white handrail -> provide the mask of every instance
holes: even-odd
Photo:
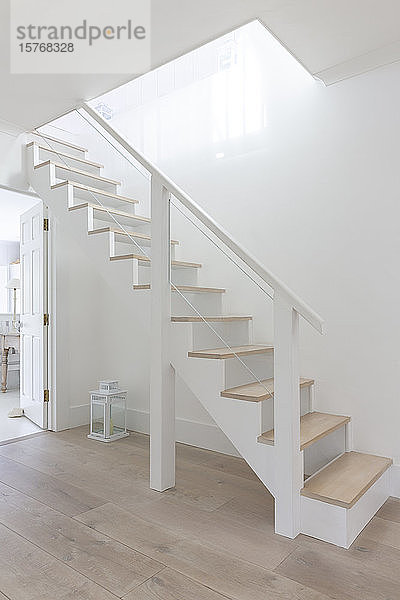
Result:
[[[323,328],[323,319],[301,299],[284,283],[259,262],[250,252],[232,238],[226,230],[222,227],[167,176],[150,161],[132,147],[128,141],[124,138],[95,111],[86,102],[80,106],[94,120],[153,176],[157,176],[163,185],[175,197],[202,223],[257,275],[274,290],[285,296],[295,310],[318,331],[322,334]]]

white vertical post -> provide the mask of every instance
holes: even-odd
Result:
[[[35,142],[32,148],[33,148],[33,164],[34,166],[40,163],[40,154],[39,145],[36,143]]]
[[[67,205],[68,207],[72,207],[74,204],[74,189],[73,187],[69,182],[66,187],[67,189]],[[93,229],[93,225],[92,227],[89,227],[89,229]]]
[[[259,429],[259,435],[263,435],[261,434],[264,433],[263,424],[264,426],[264,415],[263,408],[264,402],[259,402],[258,405],[258,409]]]
[[[150,488],[161,492],[175,486],[175,421],[174,372],[169,359],[169,335],[171,324],[170,244],[170,201],[168,191],[162,184],[158,177],[153,175],[151,183],[151,241],[152,247],[151,270],[151,362],[150,385]]]
[[[92,206],[88,206],[87,208],[88,226],[88,231],[90,231],[94,229],[94,210]]]
[[[349,452],[353,450],[353,425],[351,420],[350,422],[346,424],[345,429],[345,452]]]
[[[116,256],[116,247],[115,236],[116,238],[115,232],[111,231],[109,233],[109,253],[110,257],[112,257]]]
[[[277,496],[275,500],[275,532],[294,539],[300,532],[300,490],[303,485],[303,473],[302,456],[300,450],[300,398],[298,356],[299,346],[299,315],[293,308],[291,303],[280,292],[275,292],[274,301],[274,412],[276,483]]]
[[[310,413],[314,411],[315,401],[315,383],[309,387],[309,411]]]

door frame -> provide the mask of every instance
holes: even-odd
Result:
[[[48,228],[48,208],[41,200],[26,211],[20,214],[20,248],[21,278],[20,322],[23,329],[20,330],[20,350],[21,354],[20,369],[20,406],[26,408],[25,414],[46,431],[49,427],[49,393],[49,328],[45,318],[49,311],[48,302]],[[40,335],[40,344],[38,348],[40,358],[35,362],[34,357],[34,335]],[[35,270],[33,256],[36,248],[40,248],[40,261]],[[34,308],[34,298],[38,295],[36,308]],[[27,391],[24,384],[29,381]],[[36,390],[35,379],[39,383]],[[26,300],[28,310],[25,312]],[[28,354],[25,358],[25,348]],[[27,270],[24,268],[27,261]]]
[[[55,369],[56,363],[56,358],[55,354],[56,350],[56,261],[55,234],[55,220],[52,216],[48,207],[45,204],[48,222],[47,243],[47,307],[49,318],[47,347],[48,359],[47,374],[49,394],[48,411],[48,425],[47,429],[50,431],[57,431],[56,390],[56,373]]]
[[[47,387],[49,391],[49,401],[47,407],[47,430],[52,431],[57,431],[56,390],[56,373],[55,369],[56,361],[55,353],[56,347],[56,340],[55,336],[56,328],[56,273],[55,230],[55,222],[47,205],[38,197],[38,203],[42,202],[44,215],[48,220],[48,230],[46,233],[46,259],[47,285],[44,290],[45,297],[44,304],[47,308],[47,312],[49,316],[49,323],[46,328],[47,342],[47,371],[46,375]]]

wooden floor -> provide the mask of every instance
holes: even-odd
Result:
[[[348,551],[303,536],[291,541],[273,534],[273,499],[242,460],[178,444],[177,450],[177,488],[161,494],[148,489],[148,437],[137,434],[109,445],[85,439],[86,427],[56,434],[47,433],[0,447],[0,600],[111,600],[117,598],[128,600],[345,600],[400,600],[400,500],[390,499]]]

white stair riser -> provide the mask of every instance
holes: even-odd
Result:
[[[348,509],[302,496],[301,501],[301,529],[302,533],[348,549],[357,536],[381,507],[390,495],[390,475],[391,469],[388,469],[378,480],[360,499],[352,508]]]
[[[38,134],[29,134],[28,138],[28,142],[33,141],[51,149],[80,158],[85,159],[85,152],[72,148],[68,145],[56,142],[52,140],[48,140],[44,138]]]
[[[202,315],[219,315],[223,313],[222,302],[222,294],[208,293],[192,293],[184,291],[174,291],[171,298],[172,306],[172,314],[175,315],[188,316],[197,314],[196,311]]]
[[[178,286],[181,285],[197,285],[197,273],[198,269],[193,267],[185,267],[183,268],[178,266],[172,265],[171,272],[171,276],[173,284]],[[133,278],[132,285],[147,285],[151,283],[151,262],[146,262],[133,259],[131,259],[124,261],[113,261],[116,262],[133,262]],[[148,250],[146,249],[146,255]]]
[[[109,226],[117,228],[120,224],[128,229],[126,230],[135,230],[143,233],[150,234],[150,223],[133,220],[128,217],[123,216],[119,215],[112,215],[104,211],[94,209],[94,213],[93,226],[94,229]],[[125,210],[124,212],[129,212]]]
[[[137,247],[130,237],[124,233],[115,233],[115,243],[121,244],[120,247],[125,253],[127,248],[132,245]],[[151,249],[151,236],[145,238],[133,236],[134,240],[138,244],[142,247]],[[180,260],[177,254],[177,244],[171,244],[171,258]],[[135,233],[135,230],[132,230],[132,227],[128,228],[123,227],[126,233]]]
[[[344,426],[336,431],[316,442],[304,450],[304,471],[306,475],[310,476],[314,474],[333,460],[345,452],[346,448],[346,442],[345,438],[346,434],[346,428]]]
[[[115,242],[114,246],[115,250],[115,255],[138,254],[150,257],[152,256],[151,240],[144,240],[139,238],[126,236],[121,236],[115,235]],[[174,246],[171,246],[171,260],[175,260],[175,250]],[[121,239],[125,240],[122,243]]]
[[[115,240],[116,248],[123,253],[133,251],[134,246],[138,250],[138,245],[142,248],[149,252],[151,249],[151,239],[146,239],[132,235],[133,241],[128,235],[115,233]],[[126,228],[127,233],[135,233],[134,231],[132,232],[132,228]]]
[[[224,362],[226,363],[225,370],[225,389],[245,384],[254,381],[273,377],[273,352],[268,352],[270,353],[257,355],[243,356],[238,358],[226,359]]]
[[[178,268],[172,270],[172,281],[176,286],[185,285],[190,285],[194,286],[199,285],[199,272],[202,269],[194,268]]]
[[[65,181],[66,180],[78,183],[95,188],[107,191],[116,194],[117,192],[117,185],[113,183],[92,177],[90,175],[86,175],[72,172],[65,168],[61,167],[55,166],[55,173],[57,182]]]
[[[186,348],[186,352],[195,350],[224,347],[225,345],[234,346],[251,343],[250,336],[250,326],[248,321],[238,321],[234,322],[228,322],[222,323],[218,322],[202,323],[191,323],[192,330],[191,345]],[[207,359],[191,359],[194,360],[204,361]],[[178,323],[177,322],[176,327],[184,324]],[[205,361],[210,363],[210,360]]]
[[[261,426],[260,433],[266,432],[274,428],[274,415],[273,398],[264,400],[260,404],[261,420]],[[312,411],[311,400],[311,386],[300,388],[300,414],[304,415]],[[306,458],[311,450],[314,446],[314,444],[303,451],[304,464],[306,464]],[[341,450],[333,452],[335,456],[344,451],[344,447],[340,445]],[[327,464],[331,459],[326,457],[325,464]],[[305,473],[309,474],[308,471],[304,470]],[[311,472],[314,473],[317,469]]]
[[[144,256],[151,257],[151,248],[148,243],[143,243],[142,239],[136,238],[129,239],[127,236],[127,243],[122,243],[115,240],[114,249],[114,256],[119,256],[123,255],[134,254]]]
[[[40,147],[39,152],[40,163],[48,160],[55,161],[60,163],[65,164],[70,167],[86,171],[92,173],[96,175],[101,175],[101,168],[73,158],[66,157],[62,155],[59,155],[41,148]],[[69,154],[69,152],[65,152],[65,154]]]
[[[78,205],[87,202],[94,204],[100,203],[106,207],[109,208],[122,211],[131,214],[135,214],[135,210],[136,204],[119,200],[119,199],[108,196],[103,196],[100,194],[79,188],[74,187],[73,198],[73,204]],[[98,188],[97,184],[90,187]]]

